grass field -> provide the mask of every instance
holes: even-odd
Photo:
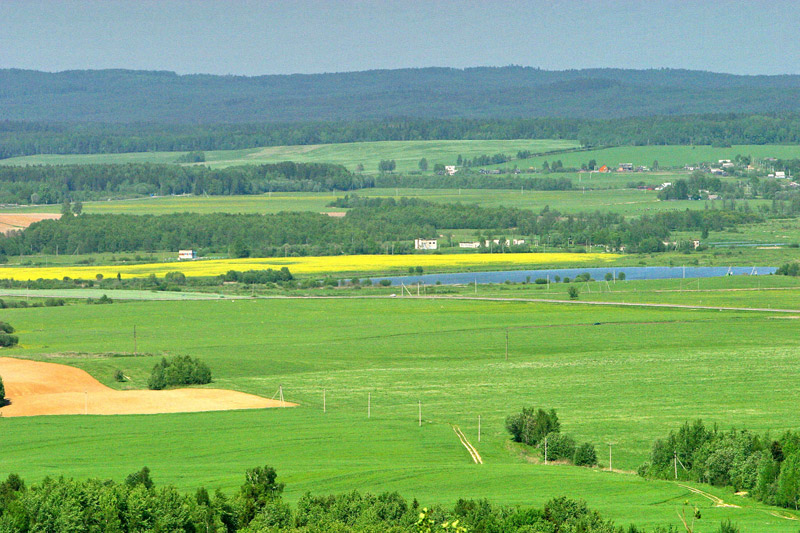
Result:
[[[395,160],[399,172],[418,170],[418,162],[423,157],[428,159],[430,170],[435,163],[455,164],[459,154],[466,158],[487,154],[504,153],[515,156],[518,151],[527,150],[536,153],[575,148],[580,145],[573,140],[529,139],[514,140],[419,141],[388,141],[333,144],[266,147],[248,149],[212,151],[205,152],[207,165],[217,168],[235,165],[273,163],[286,161],[342,164],[350,170],[356,170],[357,165],[362,164],[367,172],[377,172],[380,160]],[[67,155],[41,155],[20,157],[1,160],[0,164],[12,165],[21,164],[86,164],[143,162],[174,163],[183,152],[150,152],[142,153]]]
[[[434,163],[455,164],[458,155],[469,158],[485,154],[504,153],[513,157],[521,150],[539,153],[579,147],[577,142],[568,140],[521,140],[416,141],[391,141],[312,145],[267,147],[237,150],[205,151],[208,166],[217,167],[245,164],[272,163],[282,161],[339,163],[354,171],[358,164],[363,164],[366,171],[375,173],[380,159],[395,159],[398,171],[405,172],[418,169],[417,164],[422,157],[427,158],[431,169]],[[787,159],[800,158],[800,145],[736,145],[729,148],[704,146],[627,146],[570,153],[555,154],[495,165],[487,168],[515,166],[540,169],[544,161],[561,160],[565,167],[578,167],[592,159],[614,168],[621,162],[650,167],[655,159],[661,167],[680,167],[701,162],[715,162],[721,159],[732,159],[738,154],[760,158],[773,157]],[[184,152],[148,152],[144,153],[53,155],[48,154],[2,159],[0,164],[10,165],[23,164],[75,164],[144,162],[175,163]]]
[[[630,217],[646,213],[692,209],[699,210],[705,208],[707,202],[690,200],[661,202],[657,197],[657,192],[632,189],[578,189],[567,191],[533,191],[481,189],[390,189],[374,188],[355,191],[348,193],[368,197],[413,197],[441,203],[462,203],[493,207],[503,206],[539,210],[546,206],[566,213],[576,213],[595,210],[617,212]],[[326,192],[322,193],[274,193],[270,195],[199,197],[195,196],[176,196],[88,202],[84,203],[84,213],[162,214],[180,212],[212,213],[217,212],[240,213],[276,213],[282,211],[307,211],[322,212],[343,210],[327,206],[334,200],[347,194],[343,192]],[[15,207],[0,208],[0,213],[59,212],[61,206],[54,205]],[[749,200],[749,204],[754,210],[758,205],[771,203],[764,200]]]
[[[725,489],[703,488],[742,508],[721,508],[673,483],[641,480],[630,472],[646,459],[651,442],[688,418],[762,431],[795,428],[794,388],[798,379],[796,322],[761,313],[603,307],[537,303],[395,299],[342,300],[255,300],[188,302],[142,302],[97,306],[5,310],[3,318],[17,327],[22,345],[2,354],[73,364],[113,387],[112,371],[120,367],[132,380],[128,387],[142,387],[156,358],[49,357],[60,352],[132,351],[132,328],[136,324],[140,352],[201,356],[212,368],[217,386],[271,397],[282,384],[288,400],[301,403],[297,409],[168,415],[99,417],[83,416],[0,419],[5,446],[0,459],[0,476],[15,471],[32,481],[57,472],[79,477],[120,478],[146,464],[157,482],[192,489],[200,484],[229,491],[240,484],[245,468],[265,463],[276,467],[292,501],[307,491],[320,492],[397,490],[422,502],[452,503],[459,497],[484,497],[499,503],[535,505],[562,493],[579,497],[619,523],[678,524],[675,512],[687,500],[701,507],[703,531],[716,529],[716,522],[729,517],[748,532],[787,531],[787,521],[768,515],[764,508]],[[558,465],[543,466],[508,443],[502,420],[525,404],[557,408],[565,432],[596,444],[601,461],[607,465],[607,442],[613,440],[615,473]],[[458,424],[483,456],[485,465],[473,465],[449,425]],[[511,328],[508,360],[504,358],[505,327]],[[422,401],[423,426],[417,426],[417,402]],[[477,442],[477,415],[482,417],[482,439]],[[322,413],[322,390],[326,391],[328,413]],[[366,414],[368,392],[372,397],[371,419]]]

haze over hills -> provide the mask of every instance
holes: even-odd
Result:
[[[55,73],[15,69],[0,70],[0,116],[2,120],[121,123],[148,122],[176,124],[258,122],[291,122],[377,119],[397,117],[439,118],[503,118],[526,117],[604,118],[715,113],[800,113],[800,75],[747,76],[675,69],[642,70],[598,69],[548,71],[535,68],[511,66],[461,69],[441,68],[403,69],[305,75],[273,75],[253,77],[205,75],[183,75],[162,71],[102,70],[67,71]]]

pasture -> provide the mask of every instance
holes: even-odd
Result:
[[[314,493],[395,490],[426,503],[451,503],[460,497],[484,497],[501,504],[538,504],[560,494],[586,499],[590,505],[622,524],[678,524],[676,514],[686,499],[701,507],[703,530],[713,530],[721,519],[731,518],[746,531],[786,531],[788,521],[768,514],[769,509],[724,489],[701,488],[741,508],[714,508],[709,500],[669,481],[643,481],[631,472],[648,457],[650,443],[687,419],[700,418],[720,426],[777,432],[795,427],[794,387],[798,379],[796,323],[770,313],[607,307],[521,302],[391,299],[288,300],[284,299],[187,302],[139,302],[111,305],[5,310],[3,318],[16,326],[22,343],[2,355],[66,363],[85,370],[102,383],[117,388],[111,374],[119,367],[132,379],[125,387],[142,387],[158,356],[109,358],[89,354],[132,351],[132,326],[137,326],[140,352],[197,355],[211,366],[215,380],[208,388],[226,388],[271,398],[282,385],[287,399],[301,404],[298,408],[156,415],[0,418],[5,446],[0,461],[0,476],[13,471],[32,481],[56,472],[79,477],[119,478],[147,464],[157,482],[193,489],[200,484],[229,491],[240,485],[244,469],[263,463],[276,467],[292,501],[308,490]],[[596,445],[601,462],[607,467],[608,442],[613,442],[614,472],[540,463],[537,454],[510,444],[502,420],[524,405],[557,408],[565,432]],[[474,465],[450,426],[458,424],[483,457],[484,465]],[[509,356],[505,358],[505,328],[510,328]],[[477,415],[483,423],[480,443],[477,437]],[[371,395],[371,418],[367,418],[367,395]],[[422,402],[422,426],[418,424],[418,402]]]

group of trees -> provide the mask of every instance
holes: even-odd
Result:
[[[506,418],[506,428],[514,441],[531,446],[539,447],[543,456],[550,461],[564,460],[571,461],[577,466],[593,466],[597,464],[597,458],[594,446],[590,443],[583,443],[577,447],[573,438],[561,433],[559,420],[554,408],[549,411],[525,406],[519,414],[511,415]]]
[[[141,163],[113,164],[0,166],[0,203],[39,203],[54,204],[72,200],[85,200],[130,195],[172,195],[176,194],[215,195],[259,194],[271,191],[301,191],[350,190],[373,186],[372,178],[353,174],[339,164],[282,162],[274,164],[237,166],[220,169],[212,169],[203,165],[183,166],[167,164]]]
[[[37,222],[22,231],[0,236],[0,253],[7,256],[35,253],[80,253],[173,250],[191,248],[209,252],[228,252],[238,257],[251,256],[326,255],[376,253],[386,253],[388,244],[395,244],[394,253],[412,252],[411,243],[415,238],[437,236],[442,229],[475,229],[488,234],[514,231],[517,235],[540,236],[553,246],[600,244],[617,250],[624,246],[631,252],[657,252],[664,249],[663,241],[669,237],[671,231],[720,230],[741,224],[762,221],[764,216],[742,209],[733,210],[669,211],[628,219],[617,213],[590,212],[567,215],[546,207],[538,212],[526,209],[485,207],[435,203],[419,199],[367,198],[350,195],[335,201],[332,205],[350,209],[345,217],[339,218],[309,212],[269,214],[197,214],[181,213],[161,215],[91,214]]]
[[[186,385],[207,384],[212,381],[212,375],[209,367],[199,359],[188,356],[177,355],[169,358],[164,358],[153,367],[148,383],[148,388],[154,390],[159,390],[175,386]]]
[[[633,525],[626,527],[616,525],[588,507],[585,502],[564,497],[551,499],[540,508],[497,506],[486,500],[458,500],[452,508],[438,505],[422,508],[416,500],[409,502],[397,493],[365,494],[354,491],[336,495],[303,495],[294,507],[282,500],[284,485],[277,480],[277,473],[272,467],[267,466],[247,470],[243,484],[232,497],[218,490],[212,494],[202,486],[192,494],[182,493],[172,486],[157,487],[147,467],[131,474],[121,483],[100,479],[79,480],[49,477],[29,488],[18,475],[12,474],[0,484],[0,531],[19,533],[58,531],[88,533],[96,531],[135,532],[152,531],[237,533],[267,533],[340,532],[373,533],[379,531],[398,533],[468,532],[551,533],[645,533],[645,529]],[[677,533],[672,527],[656,527],[651,533]],[[717,530],[726,533],[738,533],[737,527]]]
[[[720,431],[716,426],[708,427],[700,420],[685,423],[676,431],[671,431],[666,438],[657,440],[653,446],[650,460],[639,468],[640,475],[649,477],[698,481],[720,486],[731,486],[737,491],[746,491],[750,496],[769,504],[797,509],[800,504],[800,433],[788,431],[777,437],[771,437],[769,433],[761,435],[745,430]]]

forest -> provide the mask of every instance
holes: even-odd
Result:
[[[612,119],[604,117],[588,119],[554,117],[524,118],[454,118],[451,114],[437,119],[431,116],[371,119],[340,119],[323,121],[317,116],[303,121],[271,122],[248,122],[233,124],[218,122],[175,124],[147,123],[97,123],[52,121],[21,121],[0,117],[0,159],[34,154],[74,154],[161,151],[195,151],[240,149],[264,146],[299,145],[399,140],[577,139],[585,148],[622,145],[698,145],[777,144],[800,143],[800,114],[793,112],[739,113],[733,114],[697,114],[642,116]]]
[[[0,166],[0,203],[61,203],[66,200],[78,201],[102,198],[107,198],[111,195],[176,195],[180,194],[219,195],[260,194],[267,192],[296,191],[347,190],[374,186],[372,177],[353,174],[340,165],[321,163],[305,163],[283,162],[274,164],[251,165],[214,169],[201,165],[186,166],[145,163],[85,165]]]
[[[321,74],[255,76],[179,75],[173,72],[121,70],[77,70],[53,73],[16,69],[0,70],[0,108],[4,119],[34,121],[197,124],[202,123],[282,122],[370,120],[395,117],[462,118],[564,117],[605,119],[638,116],[726,113],[800,112],[800,76],[745,76],[673,69],[630,70],[626,69],[595,69],[552,71],[528,67],[510,66],[467,68],[417,68]]]

